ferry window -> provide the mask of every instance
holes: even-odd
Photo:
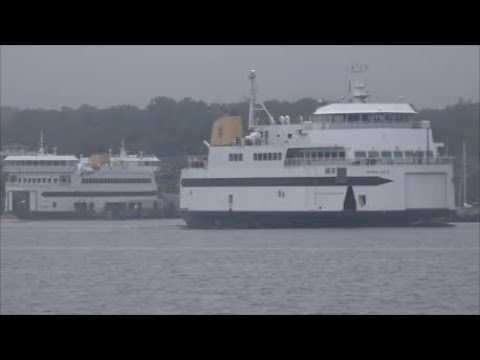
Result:
[[[325,173],[328,174],[330,174],[330,168],[328,167],[325,168]]]
[[[42,183],[46,183],[47,179],[46,178],[42,178]]]
[[[52,207],[55,208],[56,208],[56,202],[52,202]]]
[[[257,155],[259,154],[255,153],[253,154],[254,156],[253,157],[254,161],[257,161],[258,160],[258,156]]]
[[[362,114],[361,117],[362,122],[368,122],[372,119],[369,118],[369,114]]]
[[[27,165],[29,166],[32,165],[32,161],[28,161],[27,159],[26,164]]]
[[[386,114],[386,121],[394,121],[395,114]]]
[[[239,161],[243,161],[243,154],[239,154]]]
[[[348,122],[358,122],[360,119],[360,115],[358,114],[350,114],[348,117]]]
[[[66,162],[64,161],[60,161],[60,165],[65,166],[66,164]]]
[[[405,151],[405,157],[413,157],[414,152],[412,151]]]
[[[32,161],[32,165],[35,166],[39,165],[38,164],[38,161]]]
[[[334,174],[336,173],[336,168],[334,167],[331,169],[331,173]]]
[[[238,154],[233,154],[233,161],[238,161]]]
[[[263,153],[262,155],[263,161],[266,161],[268,157],[267,154],[268,153]]]
[[[32,183],[36,183],[36,178],[32,178]]]
[[[282,153],[278,153],[278,160],[282,160]]]
[[[324,156],[323,152],[317,152],[317,156],[319,159],[323,158],[323,154]]]
[[[273,159],[272,155],[273,157],[272,153],[268,153],[268,155],[267,159],[271,161],[272,159],[273,161]]]
[[[379,152],[377,151],[369,151],[368,153],[368,157],[371,158],[378,158],[379,156]]]
[[[331,155],[331,157],[336,159],[337,157],[337,152],[332,152]]]
[[[290,140],[292,138],[292,134],[288,134],[287,138],[288,137]]]
[[[312,154],[311,152],[311,157],[314,159],[316,159],[317,154],[318,153],[314,152]]]
[[[51,178],[48,178],[47,182],[48,180],[48,183],[51,183]]]
[[[342,151],[340,152],[339,153],[339,157],[341,158],[345,158],[345,153],[346,152]]]
[[[393,154],[394,158],[402,158],[402,151],[394,151]]]
[[[375,114],[374,118],[374,122],[383,122],[384,120],[384,115],[382,114]]]
[[[32,179],[30,178],[28,178],[27,181],[29,183],[31,183]]]
[[[424,151],[416,151],[414,155],[414,156],[419,157],[423,157],[424,155]]]
[[[277,153],[273,153],[272,156],[273,156],[273,160],[276,161],[277,160],[277,156],[278,154]]]
[[[58,183],[58,178],[54,178],[54,183]]]
[[[334,115],[333,118],[333,122],[337,123],[341,123],[344,122],[344,115],[342,114],[340,115]]]
[[[392,158],[392,154],[391,151],[382,151],[381,153],[381,157],[384,158]]]
[[[56,166],[60,165],[59,164],[59,161],[53,161],[53,165]]]
[[[404,115],[402,114],[396,114],[396,121],[401,122],[404,120]]]
[[[233,154],[229,154],[229,161],[233,161]]]
[[[325,151],[324,156],[326,159],[330,158],[330,152],[326,152]]]
[[[364,151],[355,151],[354,154],[356,158],[366,158],[366,152]]]
[[[18,179],[20,184],[21,182],[22,184],[22,180],[24,179],[20,178]]]
[[[358,201],[359,205],[363,207],[364,206],[366,205],[366,195],[359,195],[358,197]]]
[[[45,166],[45,161],[38,161],[38,165],[41,166]]]
[[[9,181],[12,182],[16,182],[17,180],[17,176],[15,175],[10,175]]]

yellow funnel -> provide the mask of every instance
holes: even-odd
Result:
[[[241,139],[243,135],[241,117],[239,116],[228,116],[217,119],[214,123],[212,127],[211,140],[211,145],[227,145],[234,144],[237,138]]]

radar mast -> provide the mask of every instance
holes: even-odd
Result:
[[[248,123],[249,129],[253,129],[257,125],[255,117],[255,114],[260,111],[264,111],[268,116],[270,124],[274,125],[276,123],[272,115],[268,111],[262,101],[258,98],[257,94],[257,90],[255,80],[256,75],[255,70],[251,70],[249,77],[251,84],[250,109],[249,107],[249,121]]]
[[[367,90],[365,83],[364,75],[368,69],[368,65],[362,65],[356,64],[346,68],[349,75],[349,92],[352,97],[354,103],[366,103],[366,100],[370,95]]]

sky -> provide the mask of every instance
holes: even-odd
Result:
[[[208,102],[233,102],[245,100],[249,93],[248,75],[251,69],[256,69],[259,95],[264,100],[294,101],[304,97],[334,100],[344,95],[348,85],[346,68],[353,64],[368,64],[367,85],[372,97],[370,101],[396,102],[400,96],[419,108],[443,108],[456,103],[460,97],[478,102],[480,82],[479,46],[295,46],[268,46],[264,45],[246,46],[105,46],[0,46],[0,103],[4,107],[59,109],[63,106],[75,108],[85,104],[101,108],[129,104],[144,108],[155,96],[166,96],[178,100],[187,97]]]

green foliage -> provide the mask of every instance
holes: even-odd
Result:
[[[249,100],[228,104],[209,104],[189,98],[176,101],[167,97],[155,97],[144,110],[134,106],[123,105],[100,109],[87,105],[74,109],[65,106],[60,110],[49,110],[37,109],[21,110],[10,107],[1,107],[0,128],[2,145],[24,145],[33,150],[38,148],[40,131],[43,130],[48,149],[57,147],[59,153],[89,156],[95,152],[111,149],[117,153],[121,139],[125,139],[127,150],[134,152],[142,151],[159,156],[174,159],[166,174],[162,175],[162,186],[173,192],[177,186],[168,179],[177,178],[180,172],[182,155],[205,153],[207,149],[203,144],[203,140],[209,140],[212,123],[218,118],[226,113],[241,116],[245,130],[247,129]],[[479,156],[479,103],[466,102],[460,99],[458,103],[440,110],[425,109],[420,111],[420,118],[431,121],[435,141],[448,144],[449,155],[461,155],[463,139],[467,142],[468,154]],[[284,115],[289,115],[293,122],[298,122],[301,115],[306,121],[319,105],[317,100],[306,98],[293,102],[271,100],[264,103],[275,118]],[[478,199],[478,188],[474,188]]]

